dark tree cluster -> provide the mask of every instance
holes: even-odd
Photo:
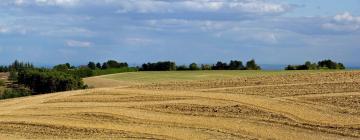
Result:
[[[61,71],[65,72],[71,69],[75,69],[77,67],[73,66],[72,66],[68,63],[64,63],[66,64],[60,64],[53,67],[53,70]]]
[[[23,85],[31,89],[35,94],[39,94],[56,92],[72,90],[81,89],[85,87],[81,78],[68,74],[64,72],[51,70],[44,70],[28,69],[26,70],[22,70],[18,72],[18,83]]]
[[[199,65],[195,63],[191,63],[191,64],[187,66],[185,65],[176,66],[174,62],[167,61],[163,62],[151,63],[143,64],[141,68],[140,67],[140,71],[164,71],[175,70],[179,71],[192,70],[261,70],[260,66],[256,64],[255,60],[251,60],[246,63],[246,66],[243,65],[242,61],[235,60],[231,60],[229,64],[224,62],[219,61],[215,64],[214,65],[204,64]]]
[[[211,67],[212,70],[261,70],[261,67],[257,64],[256,64],[255,60],[251,59],[253,60],[248,61],[246,64],[246,66],[243,65],[242,61],[235,60],[231,60],[229,64],[220,61],[216,63],[216,64]]]
[[[127,63],[125,62],[118,62],[114,60],[110,60],[106,62],[105,62],[102,64],[98,62],[99,63],[91,62],[91,61],[86,65],[81,66],[77,67],[72,66],[68,63],[64,64],[60,64],[53,67],[53,70],[64,72],[68,74],[70,74],[77,77],[82,78],[88,77],[101,75],[108,74],[124,72],[136,71],[137,70],[133,68],[129,68]]]
[[[328,59],[326,60],[320,61],[317,63],[312,63],[309,61],[305,62],[305,64],[301,65],[289,65],[284,69],[287,70],[310,70],[327,69],[346,69],[346,68],[342,63],[338,63]]]
[[[319,68],[336,69],[345,69],[347,68],[343,65],[345,64],[335,62],[331,60],[327,59],[328,60],[319,61],[318,64]]]
[[[8,66],[0,66],[0,72],[9,72],[10,70]]]
[[[180,71],[191,70],[201,70],[201,68],[197,65],[199,64],[193,63],[192,63],[188,66],[184,65],[176,66],[176,70]]]
[[[63,72],[67,74],[70,74],[76,77],[82,78],[89,77],[94,75],[92,70],[90,68],[86,67],[81,67],[83,66],[78,67],[72,66],[68,63],[64,63],[66,64],[61,64],[54,66],[52,70],[55,71]]]
[[[34,68],[33,64],[32,64],[28,62],[24,63],[26,62],[21,62],[17,60],[15,60],[9,67],[10,71],[12,70],[17,71],[21,70]]]
[[[172,71],[176,70],[176,64],[175,62],[167,61],[158,61],[160,62],[152,63],[147,63],[143,64],[141,68],[139,69],[142,71]]]
[[[118,68],[127,68],[128,66],[129,65],[125,62],[119,62],[115,60],[108,60],[108,61],[101,64],[102,63],[97,62],[97,63],[90,61],[87,65],[87,67],[91,69],[91,70],[102,69]]]
[[[4,72],[17,71],[25,69],[34,68],[33,64],[26,62],[21,62],[17,60],[15,60],[11,65],[7,66],[0,66],[0,72]]]

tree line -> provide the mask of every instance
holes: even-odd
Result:
[[[0,72],[7,72],[14,71],[18,71],[22,69],[34,68],[34,65],[28,62],[21,62],[17,60],[15,60],[11,65],[7,66],[0,66]]]
[[[345,64],[335,62],[329,59],[325,59],[327,60],[323,60],[316,63],[313,63],[309,61],[306,61],[305,64],[301,65],[288,65],[286,68],[285,66],[285,70],[311,70],[328,69],[345,69],[347,68],[343,65]]]
[[[139,69],[141,71],[173,71],[178,70],[176,71],[193,70],[261,70],[261,68],[253,59],[251,60],[246,62],[246,65],[244,66],[242,61],[236,60],[232,60],[228,63],[219,61],[215,64],[211,65],[207,64],[202,64],[200,65],[196,63],[192,63],[188,66],[184,65],[177,66],[175,62],[167,61],[161,61],[154,63],[146,63],[142,65]]]
[[[13,88],[8,89],[1,95],[0,99],[6,98],[22,96],[56,92],[72,90],[83,89],[88,86],[83,83],[82,78],[93,76],[115,73],[134,71],[138,70],[135,68],[129,68],[127,62],[118,62],[114,60],[110,60],[101,64],[99,63],[89,62],[88,65],[83,65],[76,67],[68,63],[55,65],[51,68],[44,68],[34,67],[34,65],[30,63],[21,62],[17,60],[8,66],[0,66],[0,72],[10,72],[9,80],[14,82],[13,83],[18,86]]]

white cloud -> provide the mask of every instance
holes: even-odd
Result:
[[[92,46],[92,43],[91,42],[83,41],[72,40],[68,40],[65,42],[67,46],[74,47],[87,48]]]
[[[141,46],[145,45],[148,45],[156,42],[155,41],[155,40],[147,38],[127,38],[123,41],[125,41],[125,43],[132,45],[143,45]]]
[[[326,23],[322,25],[322,28],[335,31],[355,31],[360,29],[360,25],[356,24],[338,24],[330,23]]]
[[[83,0],[12,0],[12,2],[10,3],[17,5],[17,6],[30,5],[47,6],[74,6],[78,4],[79,4],[80,1],[85,1]]]
[[[354,16],[350,13],[348,12],[344,12],[344,13],[336,15],[333,18],[333,22],[326,23],[322,25],[322,28],[335,31],[345,31],[349,32],[352,31],[356,31],[360,29],[360,17]]]
[[[0,33],[8,33],[9,31],[9,29],[5,27],[0,26]]]
[[[35,0],[36,3],[41,5],[45,4],[46,5],[51,5],[66,6],[71,6],[76,4],[81,0]]]
[[[354,16],[350,13],[348,12],[344,12],[344,13],[336,15],[334,18],[335,21],[340,22],[353,22],[360,23],[360,16],[358,17]]]
[[[170,1],[148,0],[122,0],[120,1],[110,0],[105,1],[108,3],[114,4],[119,6],[119,9],[115,12],[120,13],[134,12],[141,13],[154,13],[158,12],[162,13],[166,12],[170,13],[177,12],[217,12],[236,13],[243,12],[247,13],[264,14],[274,14],[283,13],[290,10],[291,6],[283,4],[272,3],[262,0],[225,0],[221,1],[217,0],[198,0]]]

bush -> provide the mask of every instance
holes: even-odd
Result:
[[[31,91],[29,89],[23,88],[19,88],[21,89],[5,89],[3,93],[1,94],[0,95],[0,99],[6,99],[20,97],[29,96],[31,95]]]
[[[13,81],[17,81],[18,77],[18,72],[14,70],[12,70],[11,69],[10,74],[8,78],[8,80]]]
[[[53,71],[49,70],[45,71],[35,70],[23,70],[25,71],[20,71],[18,75],[18,83],[23,85],[29,88],[35,92],[35,94],[50,93],[55,92],[72,90],[85,88],[82,79],[76,76],[62,72],[58,71]]]

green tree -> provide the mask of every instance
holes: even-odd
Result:
[[[202,64],[201,67],[202,70],[211,70],[211,66],[207,64]]]
[[[101,69],[102,67],[100,63],[99,62],[96,64],[96,68]]]
[[[260,66],[257,65],[254,59],[251,60],[246,63],[246,69],[249,70],[261,70]]]
[[[228,67],[227,63],[224,63],[220,61],[219,61],[214,65],[213,64],[212,69],[215,70],[226,70]]]
[[[338,62],[337,69],[345,69],[347,68],[343,65],[345,64],[339,63]]]
[[[285,69],[286,70],[297,70],[297,66],[292,65],[288,65]]]
[[[101,67],[101,69],[108,69],[109,67],[108,63],[103,63]]]
[[[96,68],[96,64],[93,62],[89,62],[87,66],[89,66],[87,67],[93,70],[97,69]]]
[[[232,70],[243,70],[244,68],[244,67],[241,61],[233,60],[231,62],[230,60],[229,69]]]
[[[191,63],[189,66],[189,70],[199,70],[199,68],[197,64],[195,63]]]
[[[63,71],[64,72],[69,70],[70,69],[69,65],[70,66],[68,63],[66,64],[60,64],[53,67],[53,70],[59,71]]]

